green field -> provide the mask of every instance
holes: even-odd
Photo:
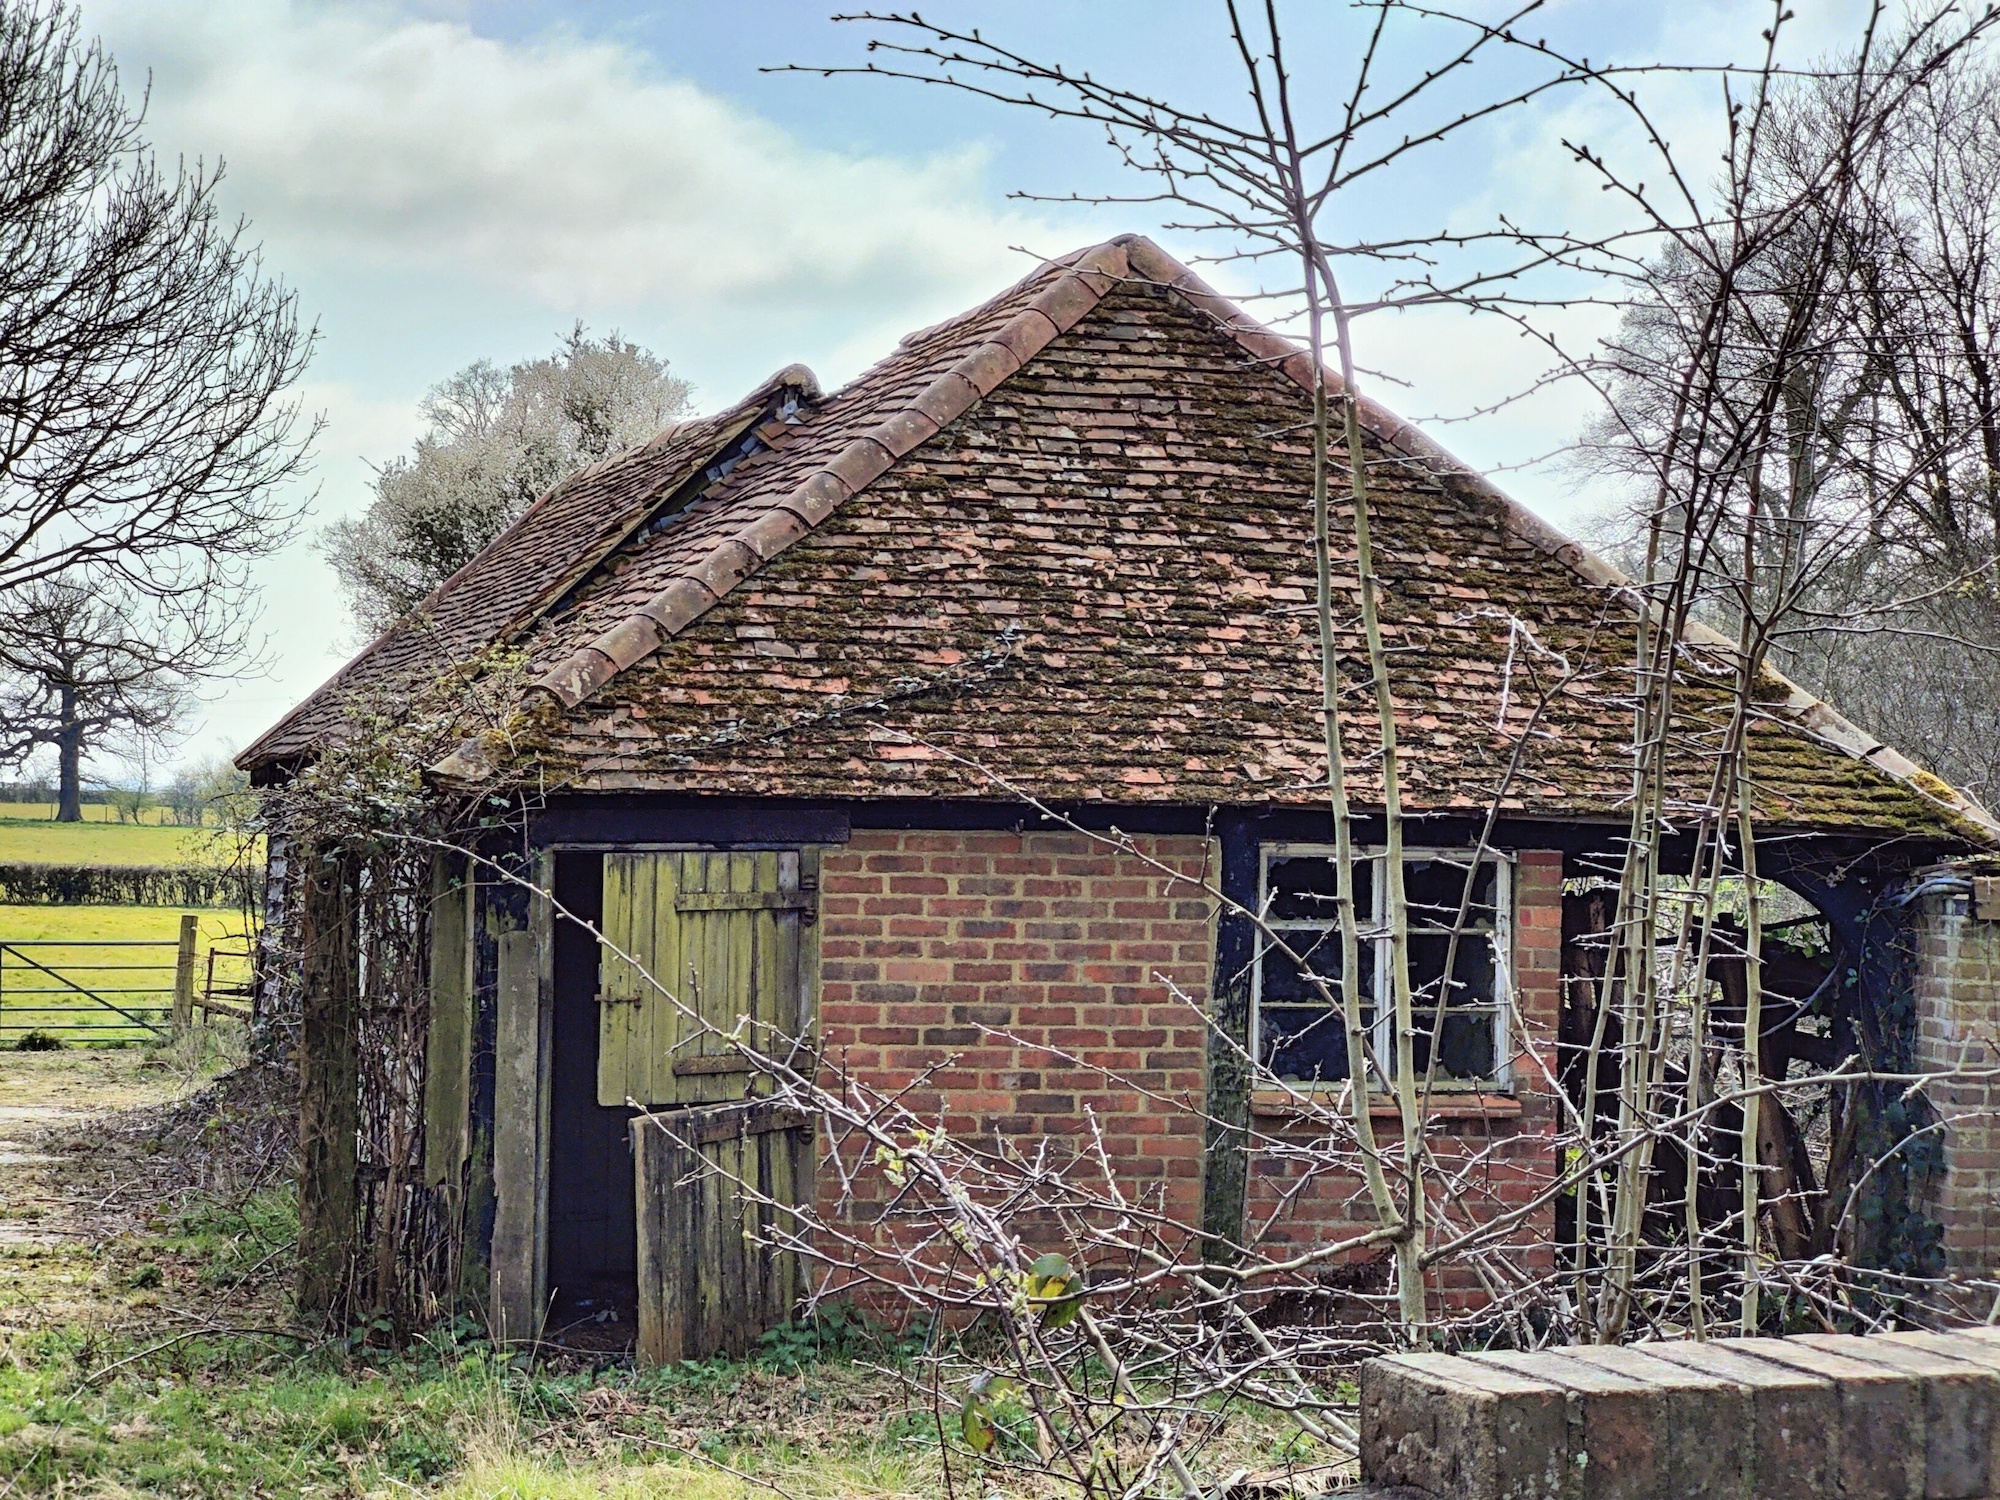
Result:
[[[221,830],[145,824],[122,824],[93,817],[82,823],[57,823],[28,804],[0,804],[0,863],[30,863],[64,865],[159,866],[228,863],[234,855],[235,839]],[[86,814],[109,813],[110,808],[85,807]]]
[[[141,1036],[129,1018],[76,992],[70,984],[101,992],[112,1003],[154,1022],[171,1002],[180,912],[174,908],[40,905],[0,905],[0,943],[51,944],[0,952],[0,1046],[10,1045],[27,1029],[44,1029],[71,1042]],[[201,911],[195,973],[197,991],[205,987],[209,951],[217,950],[217,984],[241,982],[247,975],[245,919],[238,911]],[[108,943],[143,943],[150,946],[95,946]]]
[[[57,805],[52,802],[0,802],[0,818],[53,821]],[[84,821],[96,823],[117,823],[126,820],[118,809],[107,803],[86,802],[80,807]],[[137,823],[148,826],[168,825],[172,822],[171,810],[162,803],[151,803],[137,810]]]

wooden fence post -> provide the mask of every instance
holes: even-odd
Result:
[[[181,915],[175,975],[172,1018],[172,1033],[178,1037],[191,1023],[193,1018],[194,965],[198,934],[198,915],[191,913]]]
[[[300,861],[300,931],[302,994],[300,1044],[298,1304],[302,1313],[325,1315],[341,1312],[356,1228],[358,1096],[357,1021],[357,940],[352,861],[340,853],[307,849]]]

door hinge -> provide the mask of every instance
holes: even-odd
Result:
[[[636,994],[625,995],[611,994],[600,991],[594,995],[595,1002],[602,1006],[612,1006],[628,1004],[638,1008],[643,1002],[643,996]]]

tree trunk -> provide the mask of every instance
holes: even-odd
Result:
[[[356,1038],[358,973],[351,862],[330,850],[308,849],[300,862],[302,995],[300,1048],[298,1307],[302,1313],[338,1319],[343,1313],[355,1231],[358,1108]]]
[[[83,745],[83,727],[77,720],[76,690],[66,686],[61,689],[60,710],[61,717],[58,736],[59,766],[59,793],[57,822],[82,822],[80,794],[80,768]]]

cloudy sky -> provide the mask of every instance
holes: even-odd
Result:
[[[83,0],[84,23],[104,37],[131,89],[150,87],[149,135],[160,154],[226,162],[225,204],[248,219],[270,267],[296,288],[322,339],[304,397],[327,423],[316,453],[314,526],[364,506],[370,467],[408,448],[423,390],[467,362],[544,354],[574,321],[623,332],[668,358],[710,408],[795,359],[834,385],[889,349],[898,336],[990,295],[1044,255],[1135,228],[1185,255],[1201,249],[1151,205],[1083,208],[1019,201],[1010,189],[1057,195],[1136,187],[1089,132],[914,84],[764,71],[788,63],[853,63],[862,57],[863,32],[831,22],[826,0],[648,4],[635,0],[434,0],[430,3],[288,3],[284,0]],[[1342,209],[1357,233],[1488,221],[1497,210],[1576,225],[1602,213],[1602,194],[1562,157],[1561,138],[1618,139],[1622,124],[1592,101],[1566,95],[1469,136],[1360,192]],[[1240,110],[1216,0],[1021,0],[973,5],[945,0],[924,13],[1173,97]],[[192,758],[238,748],[331,672],[356,646],[336,585],[306,536],[264,570],[269,672],[219,690],[181,753]],[[1459,316],[1378,320],[1361,334],[1367,363],[1402,382],[1386,396],[1410,415],[1462,415],[1514,389],[1543,362],[1512,330]],[[1743,56],[1771,11],[1756,0],[1551,0],[1537,23],[1590,56]],[[1573,434],[1588,408],[1574,391],[1438,430],[1447,444],[1482,465],[1516,465]],[[1353,38],[1344,6],[1297,4],[1293,62],[1301,80],[1340,80]],[[1512,473],[1512,488],[1559,523],[1573,522],[1591,500],[1547,469]],[[1713,84],[1662,86],[1661,113],[1697,143],[1716,111]],[[1851,27],[1857,4],[1801,2],[1801,47],[1829,44]],[[1568,336],[1586,338],[1603,318],[1583,311],[1562,324]],[[1241,292],[1251,279],[1223,270],[1215,278]]]

